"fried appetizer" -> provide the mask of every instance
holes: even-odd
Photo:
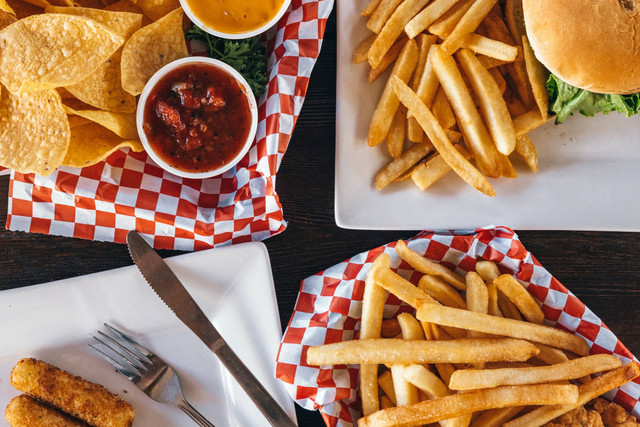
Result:
[[[54,366],[32,358],[26,358],[19,361],[11,372],[10,382],[18,390],[57,408],[96,427],[127,427],[132,425],[134,420],[134,410],[132,406],[100,385],[95,384],[73,375]]]
[[[49,406],[38,401],[27,395],[19,395],[12,399],[6,409],[5,414],[5,418],[12,427],[87,427],[85,423],[69,416]]]

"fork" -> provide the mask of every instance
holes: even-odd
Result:
[[[183,394],[178,376],[172,367],[160,358],[125,334],[109,324],[103,324],[114,337],[98,330],[99,336],[92,336],[99,344],[89,343],[89,347],[110,364],[119,372],[131,381],[148,396],[157,402],[172,405],[182,410],[195,422],[201,427],[215,427],[192,406],[188,403]],[[110,352],[104,351],[102,347],[106,347]]]

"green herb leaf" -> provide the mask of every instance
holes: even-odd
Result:
[[[549,110],[556,114],[556,124],[563,123],[569,115],[573,115],[577,111],[586,116],[592,117],[599,112],[605,114],[614,111],[625,114],[627,118],[640,112],[640,93],[627,95],[601,94],[595,93],[569,85],[551,73],[546,85],[549,96]]]
[[[186,38],[190,40],[200,40],[207,48],[208,53],[210,57],[223,61],[238,71],[247,81],[255,96],[258,97],[265,92],[267,80],[266,57],[266,49],[260,41],[258,36],[239,40],[226,40],[209,34],[194,24],[186,34]]]

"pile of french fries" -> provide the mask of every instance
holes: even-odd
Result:
[[[540,426],[639,376],[640,369],[635,362],[624,365],[614,356],[602,354],[589,356],[589,346],[583,338],[543,324],[544,313],[528,291],[511,275],[501,274],[496,263],[478,259],[475,272],[468,272],[464,278],[440,264],[424,258],[412,250],[402,241],[398,241],[395,250],[402,259],[423,275],[416,286],[391,270],[389,255],[383,253],[374,262],[365,281],[359,339],[308,348],[307,363],[313,365],[360,364],[359,386],[363,415],[358,421],[358,427],[389,426],[413,426],[434,423],[449,427]],[[388,291],[416,309],[415,316],[405,312],[394,319],[383,320],[383,310]]]
[[[369,81],[374,82],[393,63],[391,72],[371,120],[368,135],[368,144],[373,147],[386,140],[387,151],[393,159],[375,176],[376,187],[380,190],[392,183],[411,178],[423,191],[452,170],[470,185],[488,196],[495,196],[495,191],[487,178],[518,177],[508,156],[517,153],[533,171],[537,171],[537,151],[527,133],[549,121],[548,97],[545,85],[548,73],[535,57],[526,37],[512,18],[507,26],[499,0],[371,0],[361,14],[369,19],[365,26],[374,33],[355,48],[353,63],[369,62]]]

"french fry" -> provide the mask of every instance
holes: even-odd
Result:
[[[390,371],[386,371],[378,377],[378,384],[380,388],[389,399],[395,407],[397,402],[393,382],[392,375]]]
[[[396,394],[397,406],[409,405],[419,401],[417,388],[406,380],[403,373],[405,365],[391,365],[392,378],[394,383],[394,389]],[[405,313],[398,315],[398,320],[401,326],[403,339],[408,340],[421,340],[425,338],[420,323],[411,314]]]
[[[499,317],[504,317],[502,312],[499,307],[498,300],[498,289],[494,283],[491,282],[487,284],[488,300],[488,314]]]
[[[426,29],[439,18],[442,16],[456,4],[460,0],[435,0],[428,5],[406,25],[404,29],[409,38],[414,38]]]
[[[449,36],[457,24],[474,3],[474,0],[460,0],[443,15],[427,28],[429,32],[438,36],[443,39]]]
[[[450,393],[446,385],[435,375],[423,366],[419,365],[410,365],[405,367],[403,374],[405,379],[412,384],[420,389],[418,390],[427,394],[428,398],[434,399],[446,396]],[[469,424],[471,413],[457,418],[455,418],[440,422],[441,426],[447,427],[468,426]]]
[[[482,22],[486,30],[489,37],[502,42],[513,46],[517,45],[511,34],[504,21],[501,17],[494,8],[485,18]]]
[[[436,37],[432,35],[421,34],[416,38],[419,49],[419,58],[410,86],[417,94],[419,89],[422,77],[425,69],[430,48],[436,42]],[[424,132],[416,120],[411,116],[407,116],[407,137],[410,141],[419,143],[424,141]]]
[[[485,68],[490,70],[510,63],[500,60],[484,55],[478,55],[478,58],[481,63]]]
[[[391,157],[395,159],[401,156],[404,147],[406,128],[406,110],[404,107],[400,106],[397,111],[387,135],[387,149]]]
[[[494,79],[494,80],[498,86],[501,94],[504,94],[506,90],[507,84],[499,70],[497,68],[493,68],[489,69],[487,68],[490,73]]]
[[[526,36],[522,36],[522,43],[524,54],[525,65],[530,84],[532,88],[533,96],[543,118],[548,116],[548,107],[549,98],[546,86],[549,73],[548,72],[535,56],[532,48]]]
[[[446,396],[438,399],[424,401],[410,406],[391,408],[369,415],[358,420],[358,427],[381,426],[411,426],[427,424],[473,412],[494,408],[529,405],[566,404],[574,403],[578,398],[578,391],[575,385],[551,385],[543,384],[537,385],[502,387]]]
[[[476,272],[471,271],[466,274],[466,281],[467,285],[466,296],[467,307],[469,311],[487,314],[488,310],[489,299],[487,287],[483,280]],[[480,337],[483,335],[473,331],[468,331],[468,338],[475,338]]]
[[[365,286],[362,303],[362,309],[360,333],[360,339],[379,338],[381,335],[383,310],[387,292],[372,281],[372,272],[379,268],[389,268],[390,264],[390,259],[389,255],[382,253],[376,258],[369,271],[365,280]],[[363,413],[368,414],[375,412],[379,410],[378,401],[379,403],[378,393],[377,378],[378,366],[374,364],[370,365],[360,365],[359,388],[362,404]]]
[[[382,320],[380,336],[384,338],[389,338],[394,337],[402,333],[399,323],[397,319],[393,318],[394,319],[388,319]],[[363,318],[364,316],[364,304],[363,306]],[[365,290],[366,292],[366,287]]]
[[[456,118],[453,112],[452,108],[442,87],[440,87],[437,92],[431,109],[434,115],[440,124],[443,129],[449,129],[456,125]]]
[[[408,313],[403,313],[397,316],[401,329],[403,338],[409,340],[424,340],[424,334],[422,328],[420,324],[415,317]]]
[[[472,52],[466,49],[461,49],[456,54],[462,68],[467,76],[476,95],[489,130],[499,152],[505,155],[510,154],[515,148],[516,142],[515,129],[506,104],[502,97],[499,87],[489,71],[485,69]]]
[[[487,282],[491,282],[496,279],[500,276],[500,272],[495,262],[486,260],[480,260],[476,262],[475,268],[478,275],[479,274],[481,278]]]
[[[389,83],[395,79],[399,80],[406,83],[409,79],[417,62],[418,51],[416,42],[410,39],[403,48],[395,64],[391,73],[390,79],[387,83],[372,117],[368,134],[368,142],[369,146],[375,146],[382,142],[386,137],[396,112],[400,103],[397,96]]]
[[[368,59],[372,68],[377,67],[385,54],[403,31],[405,25],[424,7],[428,0],[405,0],[394,11],[384,25],[376,38],[369,51]]]
[[[411,173],[411,178],[418,187],[422,190],[426,189],[450,172],[451,172],[451,168],[441,156],[437,154],[426,161],[417,165]],[[454,147],[468,160],[472,157],[465,148],[461,145],[455,145]]]
[[[396,244],[395,249],[399,256],[416,270],[424,274],[439,277],[457,289],[462,290],[466,290],[466,282],[462,277],[441,264],[437,263],[419,255],[419,254],[409,248],[404,241],[398,240]]]
[[[449,381],[451,376],[455,370],[455,369],[452,364],[448,363],[437,363],[433,365],[436,367],[436,368],[441,379],[442,379],[447,385]]]
[[[505,427],[533,427],[540,426],[588,402],[596,397],[622,385],[632,380],[640,375],[640,369],[635,361],[597,377],[590,382],[579,386],[579,396],[577,402],[571,404],[548,406],[537,408],[530,412],[520,417],[510,421],[504,424]]]
[[[353,55],[353,63],[356,64],[361,63],[367,61],[369,49],[375,39],[375,35],[372,35],[362,41],[356,48]]]
[[[433,54],[436,47],[432,44],[429,49],[424,69],[419,82],[418,87],[415,91],[417,95],[424,104],[428,106],[432,105],[435,96],[439,87],[439,82],[431,64],[430,58]],[[411,111],[408,111],[408,118],[412,117]],[[421,132],[424,133],[424,132],[421,128]]]
[[[482,54],[506,62],[511,62],[515,60],[519,50],[514,46],[486,37],[473,33],[466,36],[461,47],[464,47],[478,54]]]
[[[528,109],[536,106],[528,76],[524,61],[514,61],[516,62],[509,63],[505,65],[509,79],[520,99]]]
[[[454,29],[444,41],[441,47],[444,53],[451,55],[459,49],[463,44],[467,35],[475,31],[478,26],[491,10],[497,1],[498,0],[476,0],[468,11],[464,15],[456,25]]]
[[[498,305],[501,311],[506,318],[517,320],[524,320],[518,309],[513,302],[506,297],[500,290],[497,290],[498,296]]]
[[[527,112],[513,119],[514,128],[518,137],[522,136],[541,126],[552,119],[551,117],[547,118],[543,118],[540,113],[538,109]]]
[[[525,134],[516,138],[516,145],[515,150],[518,155],[520,155],[527,165],[533,172],[537,172],[538,166],[537,151],[535,146],[531,140],[528,135]]]
[[[522,1],[510,1],[505,3],[505,20],[511,34],[518,44],[520,42],[522,36],[526,33],[524,20],[524,16],[522,4]]]
[[[381,396],[380,399],[379,405],[380,409],[386,409],[395,406],[388,396]]]
[[[418,288],[420,289],[442,304],[446,306],[464,309],[468,308],[464,300],[457,291],[443,280],[435,276],[423,275],[419,281]],[[467,282],[467,293],[468,291],[468,280]]]
[[[479,275],[474,271],[468,272],[466,277],[467,285],[467,307],[470,311],[487,314],[489,310],[489,291],[487,291],[487,286]]]
[[[508,84],[502,97],[504,98],[512,118],[515,118],[527,112],[527,110],[523,103],[514,95]]]
[[[414,144],[405,151],[401,156],[387,164],[376,176],[375,180],[377,189],[380,190],[384,188],[434,150],[433,146],[429,143],[423,143],[421,144]]]
[[[396,41],[382,59],[379,65],[375,68],[370,68],[368,75],[368,79],[369,83],[372,83],[380,77],[389,66],[395,62],[403,48],[407,42],[406,38],[402,37]]]
[[[497,150],[484,124],[454,60],[452,56],[446,54],[438,47],[431,58],[434,70],[451,104],[468,147],[474,156],[481,172],[490,177],[499,177],[501,173]]]
[[[537,359],[542,361],[550,365],[567,362],[569,359],[566,354],[562,350],[552,347],[540,344],[537,344],[537,346],[540,350],[539,354],[535,356]]]
[[[393,88],[403,104],[412,112],[439,153],[443,158],[460,177],[475,188],[488,196],[495,196],[495,191],[491,185],[484,176],[477,171],[453,146],[448,140],[444,131],[438,123],[434,116],[411,89],[399,79],[394,77],[392,81]]]
[[[375,34],[379,34],[381,30],[391,15],[397,7],[403,0],[381,0],[375,9],[370,15],[369,19],[366,24],[366,27]]]
[[[622,362],[612,355],[600,354],[575,359],[554,365],[516,368],[486,369],[469,369],[455,371],[451,377],[448,387],[454,390],[470,390],[509,385],[523,385],[574,379],[584,376],[617,368],[621,366]]]
[[[411,283],[389,269],[377,269],[372,274],[372,278],[375,283],[397,296],[400,299],[415,308],[426,302],[433,304],[440,304]]]
[[[429,399],[433,399],[445,396],[449,394],[447,387],[437,376],[423,366],[421,365],[408,365],[403,372],[404,378],[408,381],[428,394]]]
[[[524,316],[528,320],[533,323],[543,324],[544,319],[544,314],[532,296],[512,275],[504,274],[493,281],[497,287],[511,302],[515,304],[518,309]]]
[[[501,427],[506,422],[512,419],[520,413],[526,407],[522,406],[514,406],[511,407],[491,409],[483,412],[471,423],[470,427]]]
[[[538,342],[567,350],[582,356],[589,354],[589,346],[583,338],[558,329],[543,325],[533,324],[527,322],[481,314],[453,308],[427,304],[420,307],[417,312],[417,319],[441,325],[448,326],[497,335],[529,340],[533,342]]]
[[[371,15],[376,9],[379,5],[381,1],[382,0],[370,0],[366,7],[361,11],[361,16],[367,17]]]
[[[307,364],[312,365],[363,364],[414,364],[437,363],[472,363],[498,361],[524,361],[538,353],[537,347],[527,341],[516,339],[505,338],[503,339],[461,339],[442,341],[431,341],[421,340],[411,341],[400,339],[373,339],[338,342],[309,348],[307,354]]]

